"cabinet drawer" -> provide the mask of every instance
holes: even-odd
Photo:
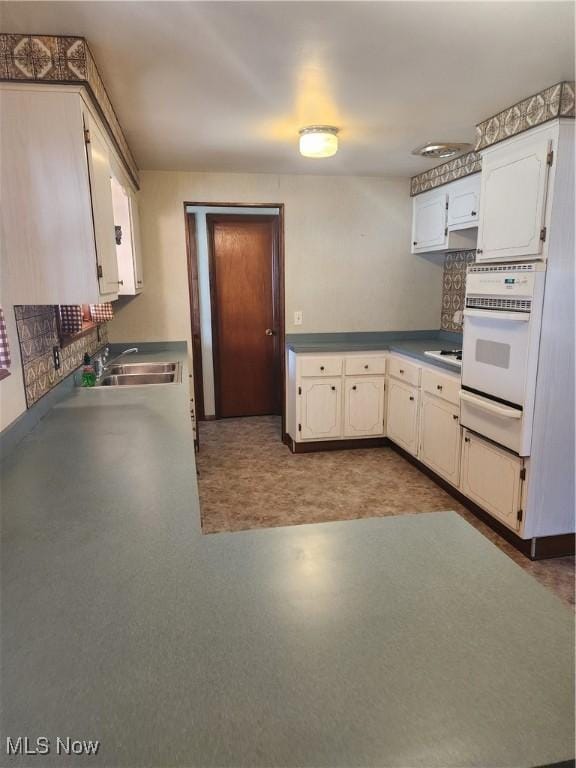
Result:
[[[359,357],[347,357],[345,360],[345,371],[346,375],[376,375],[385,374],[386,370],[386,358],[382,356],[365,356]]]
[[[428,369],[422,369],[422,389],[429,394],[433,394],[455,405],[459,405],[459,401],[460,379],[444,375]]]
[[[419,386],[420,382],[420,367],[408,362],[402,358],[394,357],[390,357],[388,363],[388,369],[389,375],[393,377],[415,386]]]
[[[337,376],[342,374],[343,362],[342,357],[310,356],[302,356],[300,363],[300,375],[304,377]]]

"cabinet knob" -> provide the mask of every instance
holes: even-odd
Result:
[[[119,280],[117,281],[118,285],[123,285],[123,280]]]
[[[470,442],[470,438],[469,437],[465,437],[464,440],[467,444],[468,443]]]
[[[404,374],[404,369],[399,369],[399,373],[402,374]]]
[[[483,250],[481,249],[477,249],[476,252],[478,254],[482,254],[483,252]]]
[[[414,396],[410,396],[409,399],[410,401],[414,401]]]
[[[141,280],[139,280],[137,281],[138,285],[142,285],[143,281]]]
[[[459,418],[459,416],[455,414],[453,414],[453,418],[454,420],[458,420]]]
[[[320,366],[320,370],[323,371],[325,370],[325,367],[324,366]]]
[[[265,331],[265,334],[268,336],[273,336],[274,334],[274,333],[273,329],[269,328],[268,327]]]
[[[357,386],[355,385],[353,385],[352,388],[353,390],[357,390]]]
[[[364,369],[367,370],[369,369],[369,365],[367,363],[365,366],[364,364]]]
[[[335,386],[331,386],[331,390],[334,391],[336,390],[336,387]]]
[[[478,215],[477,214],[477,212],[475,211],[471,211],[471,215],[474,216]]]
[[[443,389],[442,385],[437,385],[437,390],[442,391],[442,387]]]

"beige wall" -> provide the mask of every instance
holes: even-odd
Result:
[[[143,171],[141,177],[140,205],[145,281],[143,295],[122,303],[108,329],[112,341],[190,340],[189,308],[183,202],[285,203],[286,333],[431,329],[439,328],[442,273],[442,258],[409,255],[411,208],[408,179],[400,178],[174,172]],[[303,311],[303,326],[293,326],[293,311]]]

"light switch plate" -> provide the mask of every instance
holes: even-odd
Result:
[[[294,325],[302,325],[303,319],[303,315],[302,311],[295,311],[294,314]]]

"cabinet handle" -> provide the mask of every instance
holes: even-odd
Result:
[[[453,414],[453,418],[454,420],[458,420],[459,418],[459,416],[455,414]]]
[[[435,385],[437,386],[437,390],[442,391],[442,387],[443,389],[442,385]]]
[[[471,211],[471,215],[474,216],[478,215],[477,214],[477,212],[475,211]]]
[[[410,401],[414,401],[414,396],[410,396],[409,399]]]
[[[123,280],[119,280],[117,281],[118,285],[123,285]]]
[[[142,280],[139,280],[137,281],[138,285],[142,285],[143,280],[142,282]]]
[[[476,252],[478,254],[482,254],[483,252],[483,250],[481,249],[477,249]]]
[[[465,437],[464,440],[466,443],[470,443],[470,439],[469,437]]]
[[[352,390],[357,390],[357,386],[355,385],[353,385],[352,388]]]
[[[416,246],[417,245],[417,241],[413,241],[413,246]]]
[[[320,366],[320,370],[323,371],[325,370],[325,367],[324,366]]]
[[[399,373],[402,374],[404,374],[404,369],[399,369]]]
[[[334,391],[336,390],[336,387],[335,386],[331,386],[331,390]]]
[[[364,369],[367,370],[369,369],[369,365],[367,363],[365,366],[364,364]]]

